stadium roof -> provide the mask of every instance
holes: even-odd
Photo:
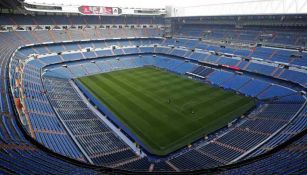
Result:
[[[209,3],[201,5],[193,5],[182,7],[174,8],[171,16],[175,17],[180,16],[226,16],[249,15],[273,15],[296,14],[307,14],[307,0],[244,0],[226,1],[216,0],[215,3]]]
[[[67,6],[80,6],[84,5],[93,6],[116,7],[125,8],[125,7],[132,8],[163,8],[167,7],[168,12],[170,17],[191,16],[225,16],[248,15],[263,15],[298,14],[307,14],[307,0],[205,0],[188,0],[190,1],[182,0],[167,0],[169,1],[161,0],[150,1],[144,0],[118,0],[114,1],[106,0],[73,0],[75,1],[67,0],[25,0],[26,3],[37,5],[42,5],[46,6],[50,5]]]
[[[243,0],[190,0],[189,1],[185,0],[157,0],[153,1],[143,0],[112,0],[114,1],[106,0],[73,0],[75,1],[67,0],[25,0],[25,2],[30,3],[40,3],[58,5],[81,5],[102,6],[119,7],[148,8],[163,8],[166,6],[188,7],[193,6],[200,6],[214,4],[218,3],[216,4],[230,3],[240,1],[245,1]]]
[[[123,7],[142,8],[163,8],[167,5],[170,5],[176,1],[177,0],[167,0],[169,1],[161,0],[152,1],[142,0],[116,0],[112,1],[108,0],[73,0],[75,1],[67,0],[25,0],[25,2],[30,3],[40,3],[58,5],[75,5],[82,6],[80,5],[99,6],[119,7]]]

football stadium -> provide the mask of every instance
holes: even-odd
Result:
[[[0,0],[0,113],[0,174],[158,174],[307,174],[307,43],[307,0],[210,0],[206,2],[201,0],[181,1],[171,0],[167,2],[160,0],[153,2],[138,0],[98,1],[68,0]]]

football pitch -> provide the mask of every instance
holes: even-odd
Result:
[[[240,116],[256,104],[254,99],[243,96],[198,82],[166,71],[153,68],[146,67],[133,69],[116,71],[79,78],[78,80],[129,129],[146,145],[147,151],[157,155],[165,155],[187,145],[196,140],[224,126],[235,118]]]

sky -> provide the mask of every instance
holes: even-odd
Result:
[[[25,2],[32,2],[41,3],[52,4],[59,5],[57,4],[72,5],[87,5],[100,6],[121,7],[127,7],[146,8],[163,8],[168,5],[170,5],[178,7],[182,7],[195,6],[211,4],[222,3],[228,3],[232,2],[245,1],[243,0],[25,0]]]

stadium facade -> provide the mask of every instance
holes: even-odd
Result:
[[[295,8],[280,8],[275,1],[276,11],[267,12],[256,9],[252,15],[244,12],[224,14],[216,11],[200,16],[177,15],[183,10],[173,7],[156,9],[91,6],[76,6],[33,4],[16,1],[0,1],[1,8],[0,25],[1,94],[0,145],[0,173],[5,174],[197,174],[306,174],[306,144],[307,108],[306,104],[307,70],[307,26],[306,3],[295,4]],[[218,8],[218,3],[201,8]],[[259,8],[263,5],[269,1],[258,1]],[[292,7],[290,0],[282,5]],[[234,4],[222,4],[230,7]],[[95,93],[102,90],[102,94]]]

